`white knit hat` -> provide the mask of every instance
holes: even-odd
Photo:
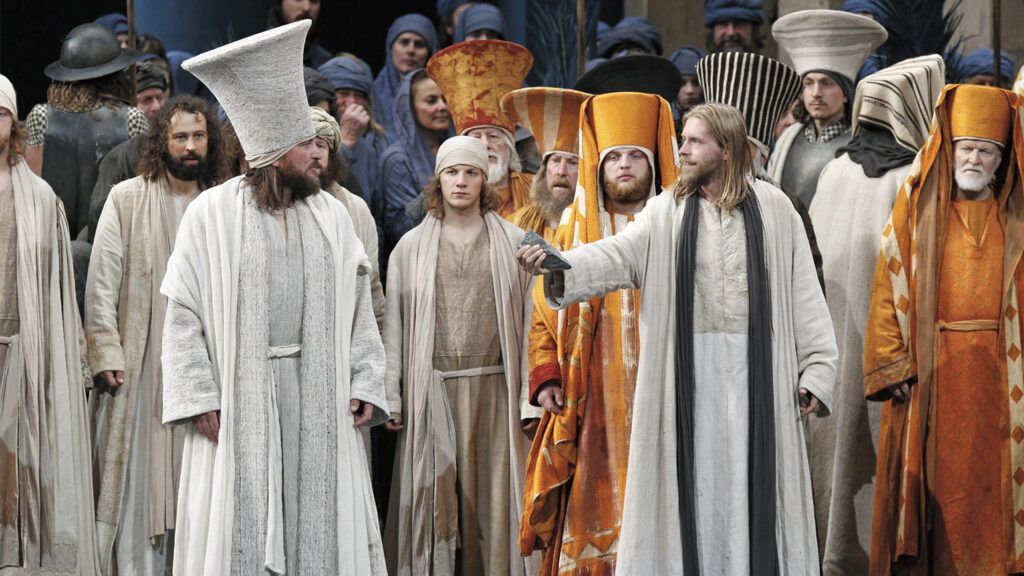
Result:
[[[16,119],[18,115],[16,93],[13,85],[7,77],[1,74],[0,75],[0,107],[6,108]]]
[[[256,168],[268,165],[279,159],[296,145],[311,139],[315,134],[305,93],[303,73],[303,53],[305,40],[311,21],[301,20],[294,23],[268,30],[204,53],[183,62],[182,68],[191,73],[207,86],[222,106],[238,137],[250,167]]]
[[[854,82],[866,58],[878,48],[888,37],[885,28],[870,18],[835,10],[806,10],[784,15],[772,25],[772,35],[789,56],[797,73],[802,76],[810,72],[820,70],[832,72],[843,76]]]

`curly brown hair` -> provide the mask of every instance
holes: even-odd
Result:
[[[170,98],[151,120],[149,132],[141,150],[137,173],[150,181],[165,172],[168,150],[168,139],[171,120],[179,112],[200,114],[206,119],[207,145],[206,170],[198,179],[200,186],[206,188],[220,184],[230,176],[228,162],[224,147],[224,141],[219,120],[208,104],[203,100],[193,95],[181,95]]]
[[[444,205],[442,189],[439,175],[434,175],[424,188],[422,192],[428,212],[439,219],[443,219],[444,215]],[[480,204],[481,214],[491,211],[496,211],[501,204],[500,193],[488,184],[485,177],[482,186],[480,198]]]
[[[47,101],[50,105],[69,112],[90,112],[102,106],[116,108],[122,105],[129,105],[134,97],[134,88],[127,70],[123,70],[100,78],[71,82],[54,81],[50,85],[47,92]]]
[[[25,149],[25,144],[27,140],[27,133],[25,129],[12,113],[12,122],[10,138],[8,143],[7,156],[7,164],[12,167],[18,163],[21,159]]]

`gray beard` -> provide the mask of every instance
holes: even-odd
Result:
[[[563,212],[572,202],[573,198],[573,194],[568,194],[566,200],[562,200],[556,197],[547,185],[546,181],[540,180],[537,184],[535,193],[530,196],[533,203],[541,213],[546,221],[550,222],[555,221],[559,221]],[[534,177],[542,177],[542,175],[538,175]]]
[[[492,186],[497,186],[504,179],[508,177],[508,163],[500,161],[495,164],[489,164],[488,169],[488,184]]]

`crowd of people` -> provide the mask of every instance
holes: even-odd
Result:
[[[488,2],[438,0],[439,23],[417,13],[400,16],[386,32],[386,63],[377,73],[351,52],[333,55],[317,43],[320,0],[277,0],[265,31],[197,55],[169,50],[152,34],[132,38],[125,16],[109,14],[69,30],[45,75],[52,80],[46,100],[20,116],[15,84],[0,78],[0,574],[154,575],[343,575],[1024,574],[1024,365],[1020,313],[1024,291],[1024,75],[1005,54],[996,72],[991,49],[959,55],[954,13],[894,14],[887,0],[848,0],[841,10],[803,10],[767,22],[760,0],[705,0],[706,45],[664,54],[658,27],[637,16],[600,29],[586,72],[573,87],[524,86],[535,56],[507,39],[501,10]],[[769,32],[792,65],[760,53]]]

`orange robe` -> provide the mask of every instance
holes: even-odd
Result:
[[[865,392],[870,400],[888,400],[891,385],[914,379],[909,402],[883,404],[877,468],[871,563],[871,575],[906,574],[1003,574],[1024,571],[1024,381],[1021,363],[1021,332],[1018,312],[1024,275],[1020,257],[1024,242],[1024,201],[1017,190],[983,202],[949,202],[949,189],[925,191],[916,168],[899,194],[890,221],[883,234],[881,254],[876,269],[865,347]]]
[[[530,399],[535,404],[539,386],[552,379],[562,383],[565,405],[561,418],[545,412],[528,461],[521,545],[524,554],[538,544],[544,548],[542,575],[584,574],[588,576],[614,575],[624,496],[632,415],[633,394],[636,382],[639,348],[639,290],[620,290],[585,304],[591,311],[559,314],[547,307],[540,282],[534,289],[534,310],[529,339]],[[565,226],[559,229],[560,244],[567,248],[572,230]],[[611,214],[611,221],[623,224],[633,218]],[[559,452],[563,457],[549,461],[544,453]]]
[[[532,184],[533,175],[528,173],[520,172],[510,172],[508,186],[499,190],[500,200],[500,205],[496,212],[502,217],[510,220],[513,213],[521,208],[530,204],[530,191]]]

